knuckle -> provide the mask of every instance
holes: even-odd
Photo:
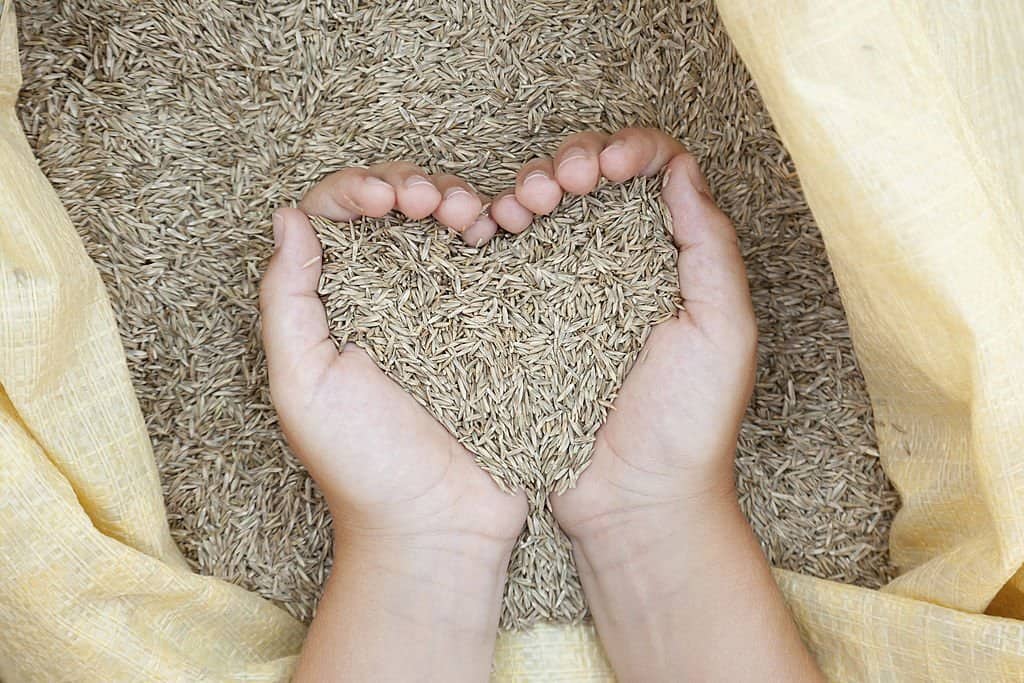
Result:
[[[331,180],[339,182],[346,182],[363,175],[368,169],[361,167],[352,166],[340,169],[326,177],[325,180]]]
[[[596,131],[583,131],[571,135],[566,138],[562,146],[564,148],[575,145],[578,146],[586,146],[599,143],[604,139],[605,135]]]
[[[439,184],[446,188],[460,188],[473,193],[472,189],[467,182],[457,176],[449,174],[442,174],[444,175],[436,176],[435,178]]]

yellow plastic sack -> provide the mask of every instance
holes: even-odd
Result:
[[[882,591],[871,591],[778,571],[776,575],[809,644],[832,680],[1020,680],[1024,674],[1024,503],[1024,307],[1018,305],[1024,286],[1024,65],[1024,5],[1016,3],[850,1],[766,3],[720,0],[719,9],[800,171],[808,200],[825,237],[874,405],[883,463],[905,500],[892,534],[892,555],[904,573]],[[104,288],[58,200],[39,171],[12,112],[19,82],[13,7],[7,2],[0,18],[0,679],[5,681],[286,680],[305,631],[300,624],[256,596],[218,580],[190,573],[169,537],[157,475]],[[501,635],[495,661],[495,681],[612,681],[591,628],[541,626],[531,632]]]

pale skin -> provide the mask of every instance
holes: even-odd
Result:
[[[337,558],[293,680],[484,681],[488,679],[507,564],[527,511],[524,496],[504,494],[473,462],[470,453],[381,372],[363,351],[351,345],[339,353],[330,339],[323,307],[317,296],[321,248],[306,215],[346,220],[396,211],[413,218],[432,216],[473,244],[483,244],[501,229],[515,234],[528,228],[534,217],[552,212],[566,193],[586,194],[603,178],[616,182],[665,170],[663,198],[671,211],[685,311],[655,328],[599,433],[591,464],[575,488],[550,501],[557,520],[569,536],[599,637],[621,681],[743,680],[816,681],[822,677],[804,645],[736,499],[732,464],[740,423],[753,386],[757,334],[744,268],[731,223],[715,204],[697,164],[676,140],[650,129],[625,129],[615,134],[583,133],[568,137],[552,159],[536,159],[523,166],[515,187],[491,199],[489,215],[480,215],[487,200],[454,176],[431,176],[409,163],[337,171],[311,190],[297,207],[275,213],[275,251],[260,290],[263,327],[272,397],[289,444],[317,482],[334,514]]]

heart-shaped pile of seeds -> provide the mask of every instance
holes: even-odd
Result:
[[[668,213],[659,200],[657,179],[640,178],[623,185],[606,185],[587,196],[566,198],[551,216],[541,217],[520,236],[501,234],[480,249],[465,245],[458,236],[430,221],[406,221],[393,217],[336,224],[317,219],[316,226],[324,246],[324,266],[320,290],[336,342],[355,342],[476,456],[478,463],[505,489],[526,489],[530,502],[530,519],[513,555],[507,600],[517,602],[544,593],[547,606],[561,599],[579,600],[569,547],[546,507],[547,494],[573,484],[589,462],[595,435],[652,326],[674,315],[680,303],[675,251],[668,229]]]

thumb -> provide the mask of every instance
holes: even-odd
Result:
[[[260,284],[260,303],[262,334],[271,388],[307,381],[320,375],[324,365],[332,360],[337,354],[330,336],[324,308],[317,292],[322,266],[322,248],[307,216],[297,208],[283,208],[276,211],[273,218],[275,250]]]
[[[667,206],[672,218],[673,239],[679,251],[677,265],[680,289],[687,314],[698,327],[713,328],[707,331],[733,333],[739,330],[756,332],[756,325],[743,260],[732,223],[711,198],[707,183],[693,155],[684,152],[675,156],[667,165],[661,198]]]

